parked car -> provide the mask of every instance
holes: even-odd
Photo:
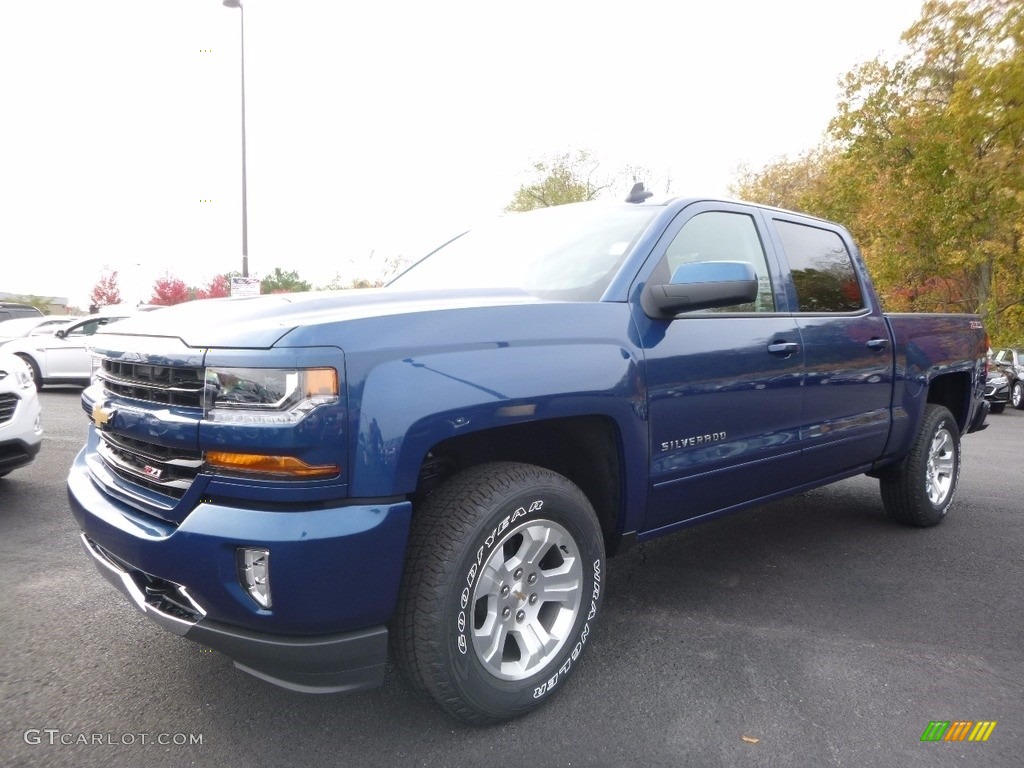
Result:
[[[14,339],[30,336],[52,335],[55,331],[83,318],[75,316],[45,316],[41,315],[36,317],[24,317],[0,322],[0,346]]]
[[[1003,373],[1008,379],[1009,400],[1015,409],[1024,410],[1024,347],[1005,348],[997,350],[992,358],[997,369]]]
[[[1010,397],[1010,388],[1009,379],[1005,371],[1000,367],[993,365],[987,373],[984,396],[990,407],[990,413],[999,414],[1003,412]]]
[[[88,345],[91,336],[103,325],[122,319],[122,315],[99,316],[93,315],[60,329],[51,335],[29,336],[8,341],[0,349],[18,356],[28,365],[37,389],[47,384],[88,384],[92,373],[91,356]]]
[[[31,373],[26,364],[18,356],[0,351],[0,478],[14,470],[31,462],[39,452],[42,442],[41,409]]]
[[[36,307],[32,305],[26,304],[6,302],[0,302],[0,322],[6,321],[11,319],[24,317],[43,316],[43,313]]]

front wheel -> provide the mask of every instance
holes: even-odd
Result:
[[[393,657],[414,684],[431,695],[449,714],[472,723],[494,722],[523,714],[546,700],[575,669],[592,632],[603,593],[604,553],[602,532],[589,501],[575,485],[561,475],[535,466],[507,462],[479,465],[455,476],[427,498],[414,515],[398,608],[390,633]]]
[[[1014,382],[1011,392],[1011,401],[1014,408],[1020,410],[1024,409],[1024,384],[1020,379]]]
[[[950,411],[941,405],[928,404],[925,409],[921,425],[907,456],[903,461],[883,474],[880,481],[883,503],[889,515],[900,522],[919,527],[935,526],[943,520],[953,501],[957,487],[961,461],[960,450],[960,431]]]

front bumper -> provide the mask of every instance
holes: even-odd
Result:
[[[140,611],[164,629],[219,651],[230,657],[237,668],[282,687],[303,692],[325,693],[355,690],[379,686],[383,680],[387,651],[387,629],[383,626],[352,632],[313,637],[291,637],[261,634],[225,625],[206,618],[200,605],[190,600],[186,588],[152,578],[138,571],[132,571],[82,533],[82,545],[103,576]]]
[[[17,398],[13,414],[9,420],[0,423],[0,475],[33,462],[42,447],[43,432],[41,421],[41,408],[36,394],[33,390],[27,398],[13,393]],[[13,396],[9,393],[4,393],[8,398]]]
[[[248,509],[202,502],[177,526],[134,509],[105,494],[88,473],[83,450],[76,459],[67,480],[71,510],[83,533],[81,542],[103,575],[141,612],[166,630],[221,651],[232,659],[237,667],[277,685],[306,692],[333,692],[375,686],[381,682],[387,655],[387,623],[393,613],[402,571],[411,510],[410,502],[398,501],[297,510]],[[270,550],[272,608],[260,608],[240,582],[235,552],[239,547],[260,547]]]

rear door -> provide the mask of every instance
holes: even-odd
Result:
[[[681,263],[705,261],[745,261],[752,264],[760,282],[757,299],[750,304],[682,314],[670,319],[648,317],[637,301],[632,309],[646,359],[652,485],[645,530],[671,527],[689,519],[746,502],[788,488],[800,458],[798,441],[804,361],[799,328],[794,318],[784,309],[783,277],[767,243],[765,224],[755,209],[735,204],[705,202],[688,206],[674,218],[652,254],[654,269],[646,280],[663,284]]]
[[[890,429],[894,360],[889,328],[866,282],[867,278],[850,251],[854,247],[845,231],[822,222],[767,211],[774,239],[788,265],[796,295],[790,299],[797,310],[795,316],[802,340],[806,370],[800,435],[804,458],[798,478],[807,483],[866,465],[881,457]]]

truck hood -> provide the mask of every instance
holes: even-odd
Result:
[[[140,336],[174,338],[191,348],[269,348],[294,329],[338,321],[427,312],[438,310],[538,303],[543,301],[520,290],[504,289],[402,291],[385,288],[372,288],[325,292],[278,294],[255,297],[200,300],[139,314],[101,328],[97,335]]]

